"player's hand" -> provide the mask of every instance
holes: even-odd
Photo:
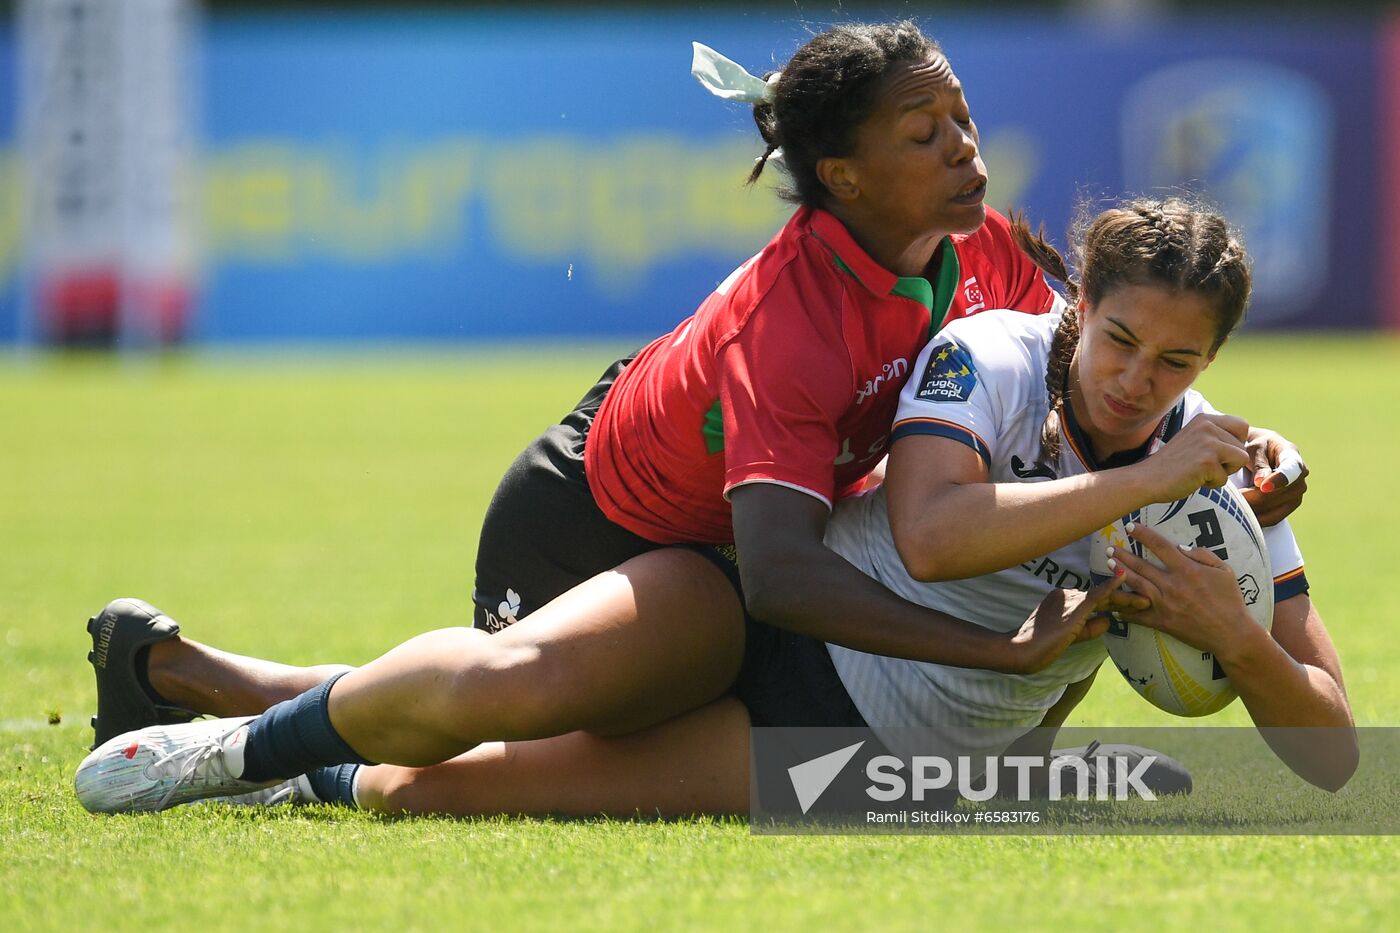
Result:
[[[1218,488],[1225,485],[1231,475],[1251,465],[1253,461],[1246,445],[1250,426],[1242,419],[1224,414],[1206,414],[1195,417],[1156,453],[1142,461],[1139,467],[1148,477],[1148,489],[1154,502],[1166,502],[1181,498],[1202,487]]]
[[[1247,448],[1250,452],[1253,486],[1242,493],[1261,525],[1267,527],[1277,524],[1298,508],[1306,491],[1306,478],[1309,472],[1296,445],[1277,433],[1263,428],[1254,428],[1250,431]]]
[[[1146,547],[1163,563],[1164,568],[1158,568],[1124,548],[1110,548],[1109,560],[1125,584],[1150,602],[1150,608],[1117,610],[1123,621],[1144,625],[1166,633],[1200,650],[1213,652],[1219,657],[1253,633],[1263,631],[1248,614],[1233,570],[1208,549],[1197,547],[1178,547],[1153,530],[1138,523],[1128,535]]]
[[[1144,597],[1121,592],[1123,577],[1116,577],[1096,586],[1086,593],[1056,589],[1049,593],[1011,639],[1012,652],[1015,659],[1011,672],[1024,674],[1035,673],[1053,662],[1074,642],[1100,637],[1107,628],[1109,619],[1106,613],[1113,611],[1141,610],[1150,605]]]

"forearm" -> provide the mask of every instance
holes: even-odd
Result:
[[[995,632],[903,599],[824,546],[782,558],[771,558],[759,580],[744,579],[749,612],[768,624],[867,653],[966,667],[1013,672],[1018,665],[1011,644],[1012,633]]]
[[[1052,552],[1149,502],[1149,497],[1132,468],[1121,468],[1039,483],[975,483],[945,487],[924,509],[902,511],[919,516],[916,521],[894,529],[896,543],[907,570],[917,579],[929,581],[966,578],[999,571]],[[892,523],[897,521],[894,508],[890,509]]]
[[[1256,627],[1231,650],[1216,656],[1268,745],[1295,773],[1314,784],[1332,791],[1342,787],[1355,770],[1358,754],[1356,734],[1346,696],[1337,680],[1322,668],[1294,660],[1269,634]]]

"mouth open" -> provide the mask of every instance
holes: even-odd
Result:
[[[966,205],[973,205],[981,203],[986,194],[987,180],[983,177],[979,177],[958,191],[952,199],[955,203]]]

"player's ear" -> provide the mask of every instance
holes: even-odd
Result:
[[[848,159],[830,157],[819,159],[815,167],[817,177],[835,199],[845,201],[852,201],[860,195],[860,187],[855,168]]]

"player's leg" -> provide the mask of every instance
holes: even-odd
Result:
[[[422,769],[387,765],[360,768],[356,780],[356,799],[363,808],[389,813],[432,813],[463,816],[499,814],[649,816],[669,817],[696,814],[743,814],[749,810],[749,718],[742,704],[730,697],[648,728],[615,738],[579,732],[534,741],[483,744],[448,762]]]
[[[96,812],[160,809],[203,797],[237,794],[326,766],[365,761],[421,766],[443,762],[485,741],[543,738],[580,730],[619,735],[659,722],[719,698],[738,674],[744,647],[744,606],[726,570],[692,549],[662,548],[640,556],[567,592],[524,620],[493,636],[476,629],[445,629],[410,640],[379,659],[277,705],[251,721],[228,719],[148,729],[109,741],[84,760],[75,779],[81,803]]]
[[[259,714],[276,703],[298,695],[338,673],[352,669],[348,664],[325,664],[302,667],[226,652],[192,640],[179,637],[151,646],[148,663],[148,677],[153,690],[173,705],[221,717]]]
[[[729,578],[712,561],[688,549],[669,548],[645,553],[570,590],[525,619],[491,636],[474,629],[447,629],[417,637],[336,681],[326,705],[332,726],[352,749],[371,761],[420,766],[441,762],[485,741],[513,741],[554,736],[577,730],[619,734],[646,727],[707,703],[722,694],[738,674],[744,646],[744,608]]]
[[[157,608],[139,599],[125,598],[112,601],[87,623],[93,646],[88,656],[95,669],[98,708],[93,720],[97,746],[119,734],[160,723],[184,722],[199,713],[226,716],[258,714],[272,705],[299,694],[348,667],[344,665],[297,667],[223,652],[181,637],[179,624]]]

